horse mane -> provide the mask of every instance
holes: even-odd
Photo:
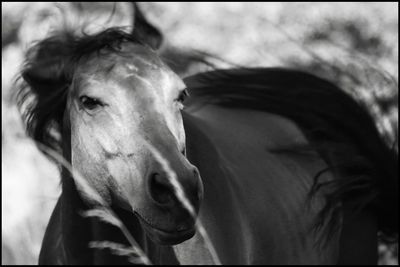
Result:
[[[320,189],[325,188],[326,204],[319,214],[314,228],[322,227],[323,223],[330,217],[328,224],[328,235],[332,234],[337,229],[339,216],[335,216],[339,211],[340,203],[344,202],[355,211],[366,209],[372,209],[377,216],[379,228],[387,242],[391,238],[397,239],[398,229],[398,155],[395,149],[390,148],[380,135],[372,118],[364,107],[331,82],[301,71],[277,68],[255,68],[251,69],[241,68],[230,70],[217,70],[192,76],[186,79],[191,95],[197,96],[196,102],[212,103],[232,108],[243,108],[264,111],[281,115],[290,119],[297,124],[311,143],[312,149],[317,151],[328,164],[328,169],[322,170],[315,175],[314,184],[309,195],[310,199]],[[320,177],[327,171],[332,171],[335,175],[334,181],[328,182],[320,182]],[[299,150],[305,148],[293,148]]]
[[[120,53],[120,45],[127,42],[148,46],[140,38],[134,34],[125,32],[122,27],[113,27],[92,35],[86,34],[83,29],[80,35],[72,30],[67,28],[54,32],[47,38],[36,43],[27,51],[24,64],[19,76],[16,81],[18,89],[17,92],[17,104],[20,109],[26,125],[27,134],[40,144],[39,149],[46,154],[46,150],[42,147],[47,147],[62,154],[62,138],[63,118],[67,100],[68,92],[73,82],[77,66],[90,56],[96,53],[96,56],[100,56],[110,53]]]

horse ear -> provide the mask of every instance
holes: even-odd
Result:
[[[132,34],[138,37],[152,48],[155,50],[159,49],[162,43],[163,39],[162,33],[155,27],[148,22],[145,17],[141,10],[140,10],[138,6],[135,2],[133,3],[134,15],[133,30]]]

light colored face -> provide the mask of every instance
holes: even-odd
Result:
[[[171,244],[182,242],[194,234],[194,220],[176,199],[171,185],[168,179],[168,172],[156,155],[161,156],[168,162],[197,213],[202,196],[202,185],[197,169],[185,158],[185,134],[181,115],[182,99],[185,94],[185,86],[180,78],[174,73],[159,59],[155,53],[142,46],[131,44],[123,44],[120,53],[110,53],[99,57],[94,55],[76,70],[75,78],[68,102],[71,132],[71,159],[73,168],[81,173],[99,193],[104,200],[110,205],[130,210],[136,214],[152,239],[160,243]],[[88,201],[83,192],[80,193]]]

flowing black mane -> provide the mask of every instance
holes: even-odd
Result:
[[[74,77],[77,66],[90,56],[95,53],[99,56],[111,53],[120,53],[121,44],[128,42],[136,44],[147,45],[139,37],[131,33],[126,32],[121,28],[110,28],[99,33],[91,35],[83,33],[79,35],[75,33],[71,30],[65,29],[55,32],[49,37],[39,42],[27,51],[25,64],[21,72],[19,87],[17,94],[17,100],[19,107],[23,109],[23,115],[27,128],[28,135],[38,142],[57,151],[61,152],[61,139],[62,120],[66,104],[67,94]]]
[[[317,150],[330,166],[327,170],[322,170],[316,175],[314,187],[310,196],[322,187],[331,187],[330,193],[326,196],[327,204],[320,214],[320,218],[317,226],[322,224],[330,212],[335,212],[336,208],[341,201],[347,202],[355,211],[363,209],[371,209],[377,214],[380,230],[388,236],[397,238],[398,228],[398,156],[396,151],[388,147],[384,140],[380,135],[372,118],[364,108],[342,90],[328,81],[307,73],[293,70],[277,68],[256,68],[252,69],[220,70],[196,75],[186,80],[191,90],[191,94],[227,107],[244,108],[260,110],[282,115],[293,120],[303,131],[310,141],[313,148]],[[319,178],[328,170],[334,171],[339,178],[332,182],[319,183]]]

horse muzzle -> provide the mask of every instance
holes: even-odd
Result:
[[[169,170],[159,163],[154,163],[148,176],[146,182],[146,193],[152,212],[151,220],[146,219],[142,214],[137,214],[143,226],[147,231],[151,239],[160,244],[166,244],[171,245],[180,243],[190,238],[194,235],[196,218],[199,211],[201,202],[203,197],[203,186],[198,169],[194,166],[181,154],[174,156],[175,160],[169,160]]]

